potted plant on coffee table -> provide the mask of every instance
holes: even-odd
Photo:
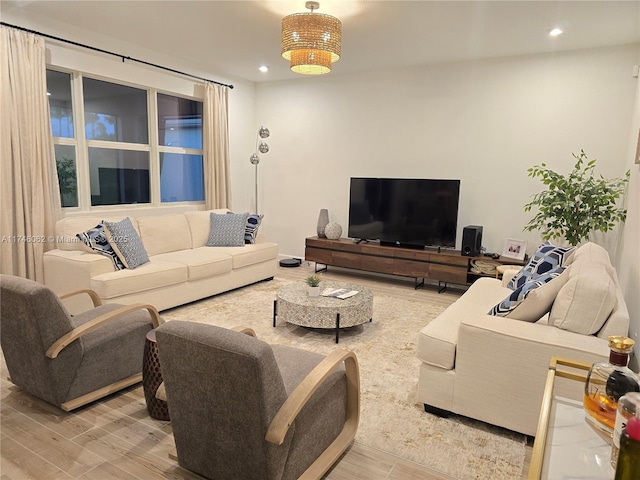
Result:
[[[582,149],[578,155],[572,154],[576,161],[573,171],[565,176],[550,169],[543,163],[528,169],[528,176],[540,179],[547,189],[533,196],[532,201],[525,205],[525,211],[529,212],[536,207],[538,211],[524,228],[525,231],[539,230],[543,239],[548,240],[556,238],[564,239],[570,246],[575,246],[588,239],[591,232],[598,231],[605,233],[613,229],[617,223],[626,221],[627,209],[618,206],[618,199],[625,194],[631,171],[627,171],[623,178],[607,179],[595,176],[596,160],[590,160]]]
[[[304,280],[307,286],[308,295],[312,297],[316,297],[320,295],[320,289],[319,285],[321,281],[321,276],[318,274],[314,274],[309,276]]]

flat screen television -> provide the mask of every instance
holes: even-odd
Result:
[[[382,245],[422,248],[426,246],[449,247],[454,248],[456,243],[460,180],[436,179],[374,178],[352,177],[350,181],[350,195],[348,237],[360,240],[379,240]]]

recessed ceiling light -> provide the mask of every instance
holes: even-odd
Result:
[[[556,27],[549,31],[549,35],[554,37],[557,36],[561,35],[563,32],[564,31],[560,28]]]
[[[264,73],[268,72],[269,68],[267,66],[263,65],[259,67],[259,70],[263,73]]]

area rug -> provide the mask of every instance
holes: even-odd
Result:
[[[259,338],[267,342],[289,345],[327,354],[336,348],[352,349],[358,357],[361,377],[361,415],[356,441],[360,443],[424,465],[430,468],[460,479],[508,479],[521,478],[524,464],[526,437],[519,434],[464,417],[454,415],[446,419],[425,413],[421,404],[416,403],[416,397],[419,362],[415,355],[417,334],[422,327],[442,312],[443,307],[380,295],[374,297],[373,322],[340,331],[340,342],[336,347],[334,331],[303,328],[279,320],[276,327],[272,327],[273,303],[277,289],[290,282],[276,278],[272,281],[260,283],[164,312],[161,316],[167,321],[178,319],[227,327],[242,326],[253,328]]]

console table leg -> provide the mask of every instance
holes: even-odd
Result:
[[[276,327],[277,309],[277,300],[274,300],[273,311],[273,327]]]
[[[328,265],[325,264],[324,268],[318,269],[318,262],[315,262],[314,271],[316,273],[323,272],[328,270]]]
[[[340,319],[340,313],[337,313],[336,320],[336,343],[337,345],[339,341],[339,337]]]
[[[416,290],[424,286],[425,282],[425,278],[423,276],[421,281],[417,281],[420,279],[416,278],[414,280],[414,289]]]
[[[443,282],[439,281],[438,284],[438,293],[440,294],[446,291],[448,284],[447,286],[447,282]]]

